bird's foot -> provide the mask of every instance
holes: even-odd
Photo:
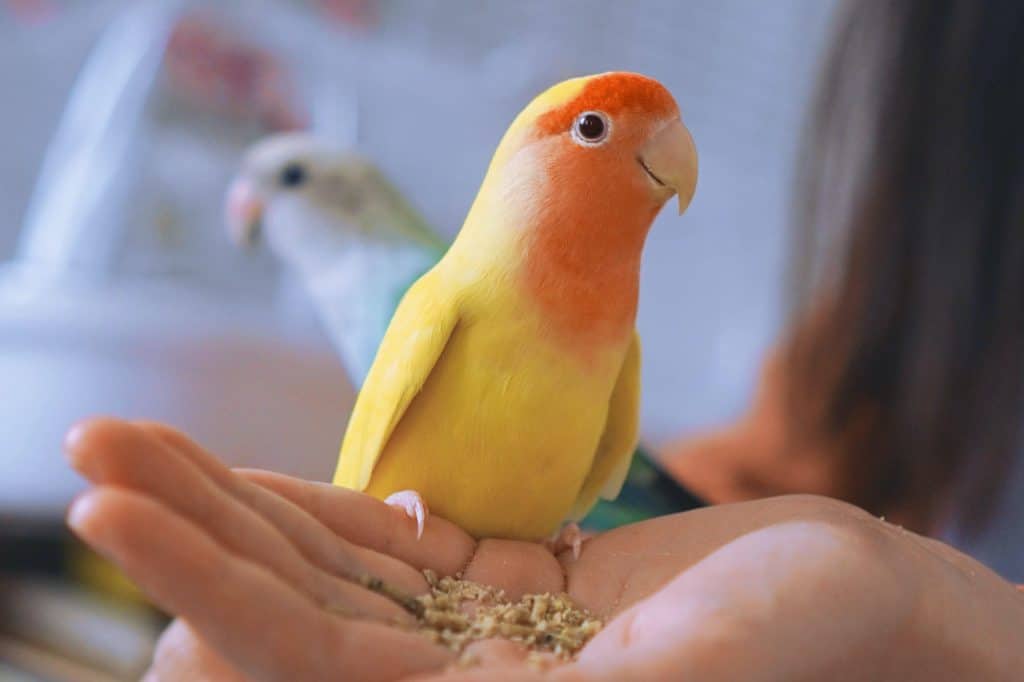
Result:
[[[579,558],[583,541],[589,536],[580,529],[577,523],[573,522],[566,525],[556,534],[551,538],[545,541],[544,544],[553,554],[557,554],[563,550],[571,548],[574,560]]]
[[[429,515],[429,510],[426,503],[417,491],[411,490],[407,490],[394,493],[390,495],[385,499],[385,503],[391,506],[401,508],[410,518],[415,519],[417,526],[417,539],[421,538],[423,533],[425,521]]]

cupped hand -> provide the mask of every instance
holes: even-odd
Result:
[[[159,606],[178,618],[162,637],[149,677],[162,680],[393,679],[424,677],[454,679],[748,679],[1003,679],[1024,668],[1024,660],[991,654],[1005,641],[1010,652],[1024,619],[1019,594],[987,569],[943,545],[893,527],[847,505],[821,498],[800,496],[721,506],[662,518],[608,532],[587,541],[578,560],[569,551],[555,556],[539,544],[492,539],[476,541],[445,519],[430,517],[421,540],[407,515],[357,492],[260,471],[232,471],[177,431],[158,424],[95,420],[76,427],[66,440],[70,461],[94,485],[70,507],[68,522],[83,539],[119,565]],[[429,570],[503,588],[513,599],[525,593],[563,592],[608,623],[572,663],[540,671],[527,666],[525,652],[508,642],[492,641],[473,645],[479,668],[455,670],[455,655],[406,628],[414,618],[393,598],[367,588],[366,575],[378,578],[399,593],[418,594],[428,589],[421,571]]]

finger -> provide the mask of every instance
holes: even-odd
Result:
[[[165,425],[153,422],[137,422],[138,426],[181,454],[206,474],[215,485],[256,512],[277,528],[310,562],[335,575],[351,576],[358,572],[371,574],[408,593],[414,594],[426,591],[426,584],[421,574],[403,562],[385,554],[362,547],[338,534],[291,501],[240,476],[182,433]],[[315,486],[316,484],[295,479],[300,486]],[[358,559],[359,563],[352,563],[351,557]]]
[[[557,559],[541,544],[497,539],[485,539],[480,542],[472,559],[463,572],[463,579],[495,587],[504,591],[509,599],[516,600],[527,594],[559,593],[565,591],[564,573]]]
[[[254,470],[237,470],[238,474],[291,501],[312,515],[334,532],[354,543],[397,558],[420,569],[431,569],[442,575],[454,575],[462,569],[473,555],[475,543],[467,533],[453,523],[434,515],[427,517],[422,537],[418,539],[415,525],[409,523],[405,512],[364,494],[329,484],[313,484],[281,474]]]
[[[146,677],[155,682],[161,680],[187,680],[197,682],[247,682],[247,678],[199,639],[192,629],[182,619],[175,619],[160,637],[156,649],[152,666]]]
[[[404,512],[366,495],[335,486],[314,484],[280,474],[253,470],[238,470],[239,474],[284,496],[310,512],[334,530],[358,543],[391,553],[413,565],[434,570],[440,575],[460,575],[465,579],[502,589],[510,599],[518,599],[525,594],[564,591],[564,572],[558,560],[539,543],[486,539],[476,543],[463,531],[452,523],[433,515],[428,518],[423,538],[419,541]]]
[[[387,599],[325,572],[307,561],[274,526],[216,486],[186,459],[141,429],[127,423],[101,420],[75,432],[68,440],[68,455],[74,467],[95,483],[122,486],[152,496],[203,527],[230,550],[268,569],[327,609],[385,620],[402,619],[411,620],[411,616]],[[368,571],[357,558],[350,556],[346,559],[356,577]],[[345,549],[339,546],[336,551],[342,555]]]
[[[161,608],[186,620],[198,635],[232,666],[256,679],[336,679],[341,671],[356,679],[388,679],[439,668],[451,659],[451,654],[418,635],[376,623],[339,618],[320,609],[307,597],[263,567],[230,553],[202,528],[158,502],[134,492],[102,486],[83,495],[71,507],[67,521],[80,537],[119,565]]]

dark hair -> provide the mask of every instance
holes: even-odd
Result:
[[[802,159],[792,286],[796,332],[787,347],[790,408],[799,425],[831,444],[830,456],[840,457],[851,500],[879,514],[899,507],[921,528],[931,528],[953,513],[967,531],[981,528],[1019,447],[1024,408],[1024,3],[1019,0],[852,0],[845,4],[818,91]]]

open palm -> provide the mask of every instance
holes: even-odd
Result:
[[[159,424],[98,420],[78,426],[68,437],[67,448],[72,464],[95,485],[72,505],[68,521],[81,537],[121,566],[157,604],[179,618],[163,636],[151,674],[154,679],[334,679],[383,680],[419,676],[452,679],[524,679],[534,675],[570,679],[748,679],[861,679],[900,673],[902,641],[911,647],[919,633],[906,625],[920,609],[930,574],[983,567],[940,545],[897,529],[843,504],[812,497],[794,497],[732,505],[665,517],[609,532],[587,541],[578,560],[566,553],[555,556],[539,544],[493,539],[477,541],[445,519],[430,517],[421,540],[407,515],[360,493],[262,471],[232,471],[181,434]],[[360,577],[371,575],[409,595],[427,591],[422,569],[504,588],[512,599],[525,593],[566,592],[579,604],[609,622],[572,663],[543,672],[525,666],[525,652],[509,642],[491,641],[474,645],[478,669],[454,670],[455,654],[393,623],[413,620],[394,600],[366,588]],[[979,587],[1002,599],[1000,590],[1014,591],[994,576]],[[959,674],[954,663],[943,661],[930,680]],[[913,678],[928,671],[917,661]]]

